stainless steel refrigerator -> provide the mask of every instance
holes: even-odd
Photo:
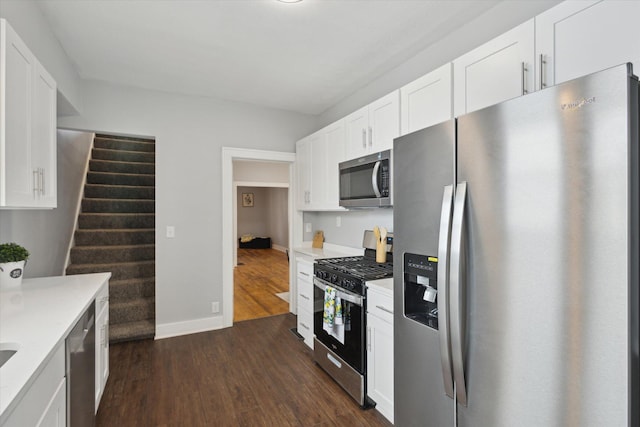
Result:
[[[394,418],[397,426],[467,427],[640,426],[638,339],[638,229],[638,83],[629,65],[622,65],[496,105],[394,140],[394,358]]]

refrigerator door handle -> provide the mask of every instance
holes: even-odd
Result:
[[[372,184],[373,190],[377,198],[381,198],[381,195],[378,184],[378,173],[380,166],[381,162],[377,161],[374,166],[372,173]]]
[[[467,182],[457,184],[452,221],[449,278],[450,292],[450,308],[451,344],[453,375],[455,383],[457,402],[462,405],[467,406],[467,395],[464,366],[464,345],[466,321],[466,296],[464,270],[464,243],[463,239],[465,231],[464,226],[466,206]]]
[[[438,250],[438,258],[437,275],[438,279],[437,292],[439,337],[442,369],[445,391],[446,395],[452,398],[454,397],[454,392],[451,359],[450,326],[449,323],[449,280],[448,267],[451,232],[451,223],[453,207],[453,185],[444,186],[440,224]]]

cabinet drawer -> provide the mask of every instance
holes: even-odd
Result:
[[[313,349],[313,315],[311,311],[303,310],[299,310],[297,317],[297,330],[300,335],[303,336],[306,345]]]
[[[387,322],[393,323],[393,298],[390,296],[371,287],[367,291],[367,312],[374,315]]]
[[[299,310],[305,310],[309,312],[313,312],[313,286],[312,282],[305,279],[299,278],[298,281],[298,297],[297,301]]]
[[[308,280],[312,280],[313,274],[313,263],[307,261],[299,260],[297,263],[297,276],[300,277],[305,278]]]
[[[28,389],[7,420],[2,426],[5,427],[12,427],[33,426],[38,425],[39,420],[46,417],[50,404],[54,399],[65,376],[65,344],[63,342],[55,349],[51,358],[46,364],[33,383]]]

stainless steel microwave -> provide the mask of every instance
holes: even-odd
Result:
[[[392,207],[392,194],[391,185],[392,173],[391,169],[392,161],[392,150],[387,150],[339,163],[339,188],[340,196],[339,205],[349,208],[382,207]]]

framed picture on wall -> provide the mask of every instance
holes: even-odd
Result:
[[[245,207],[253,207],[254,205],[254,193],[242,193],[242,206]]]

